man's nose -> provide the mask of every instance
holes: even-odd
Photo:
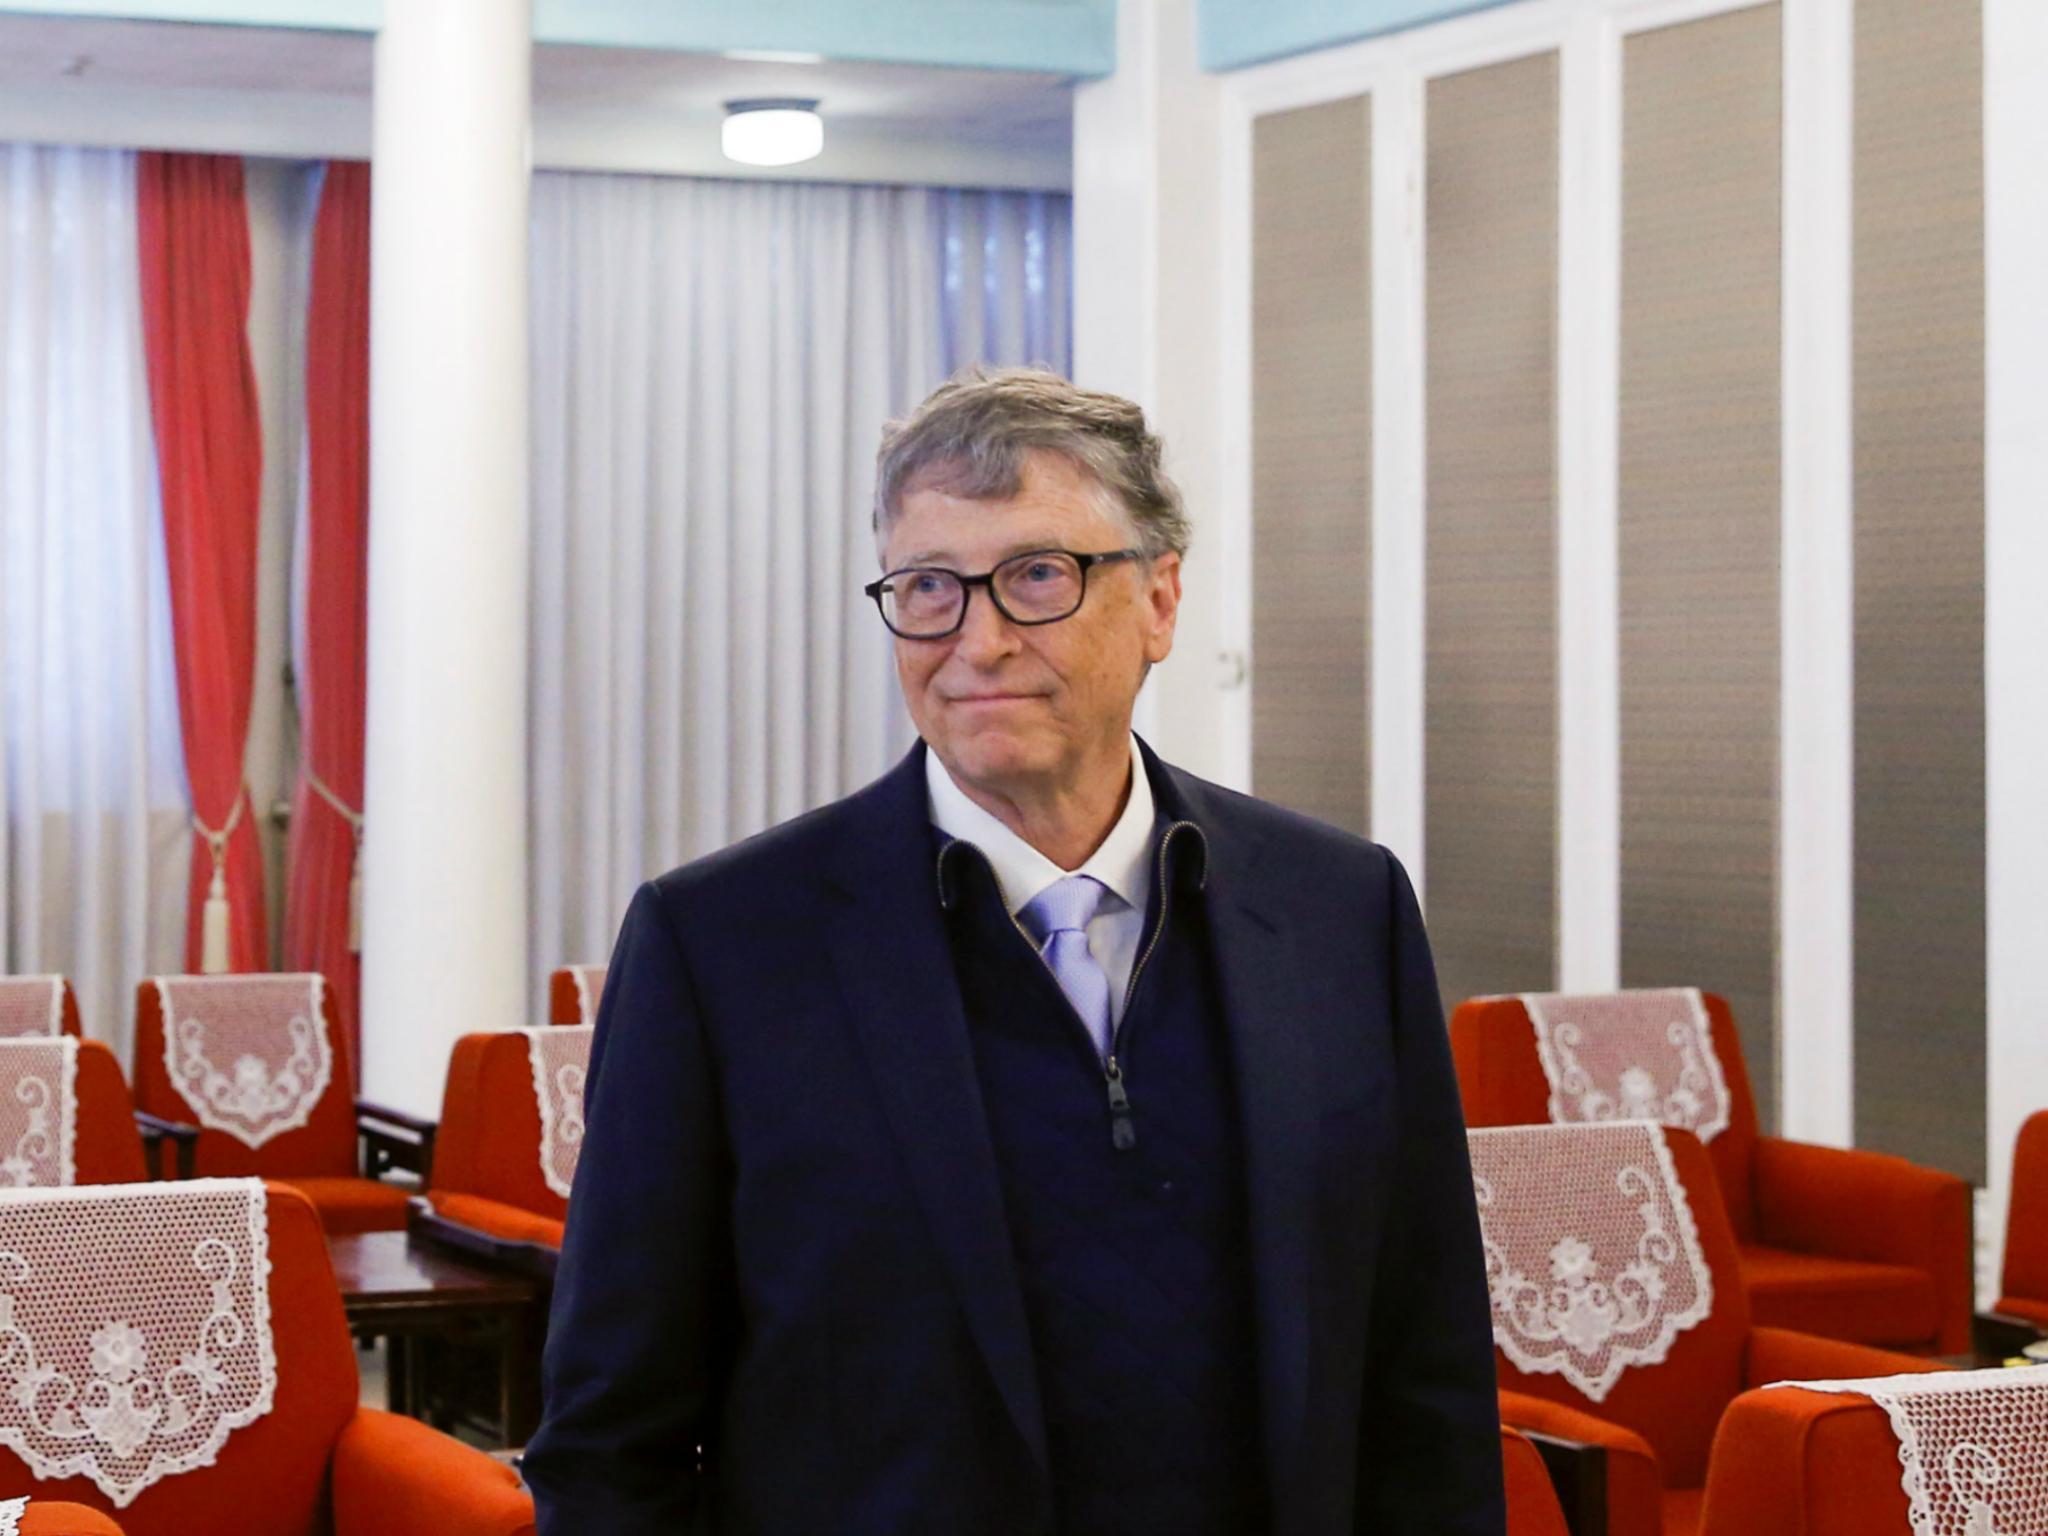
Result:
[[[986,667],[1015,652],[1020,643],[1016,627],[999,611],[988,588],[979,588],[970,592],[955,648],[962,659],[977,667]]]

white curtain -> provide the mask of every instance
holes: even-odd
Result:
[[[641,879],[849,792],[884,771],[913,737],[893,683],[887,636],[860,587],[877,573],[869,520],[873,459],[884,422],[907,411],[954,369],[978,361],[1069,366],[1070,201],[1050,194],[542,174],[533,187],[533,404],[532,855],[535,982],[558,964],[604,959],[629,894]]]
[[[169,602],[139,316],[133,156],[120,152],[0,145],[0,594],[0,972],[64,971],[75,979],[88,1034],[128,1052],[134,982],[153,971],[181,969],[189,833],[175,691]]]

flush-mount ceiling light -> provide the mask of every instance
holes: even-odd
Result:
[[[812,159],[823,150],[823,128],[815,99],[789,98],[765,98],[727,101],[721,137],[724,156],[740,163],[761,166],[784,166]]]

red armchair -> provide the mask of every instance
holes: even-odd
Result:
[[[1711,1448],[1724,1411],[1743,1391],[1784,1379],[1862,1377],[1933,1368],[1925,1359],[1753,1324],[1742,1281],[1736,1239],[1720,1200],[1708,1154],[1691,1134],[1669,1129],[1664,1134],[1694,1218],[1712,1285],[1712,1306],[1706,1318],[1676,1336],[1661,1364],[1632,1366],[1615,1381],[1602,1402],[1593,1402],[1561,1376],[1523,1373],[1497,1351],[1504,1421],[1519,1429],[1603,1447],[1607,1453],[1608,1536],[1690,1536],[1699,1530]]]
[[[415,1230],[442,1242],[491,1257],[552,1280],[567,1215],[567,1200],[549,1188],[540,1166],[541,1118],[526,1034],[510,1032],[464,1036],[455,1045],[446,1082],[434,1171]]]
[[[2031,1115],[2021,1128],[2015,1148],[2010,1190],[2000,1298],[1994,1311],[2048,1333],[2048,1110]]]
[[[594,1024],[607,973],[607,965],[578,965],[559,968],[551,974],[548,1023],[555,1025],[573,1025]]]
[[[1729,1125],[1706,1145],[1740,1252],[1740,1267],[1757,1323],[1864,1343],[1932,1353],[1959,1353],[1969,1348],[1972,1295],[1971,1191],[1966,1181],[1885,1154],[1828,1148],[1759,1135],[1755,1104],[1732,1015],[1724,999],[1710,993],[1703,997],[1731,1101]],[[1475,1127],[1543,1123],[1549,1118],[1549,1090],[1527,1008],[1518,997],[1473,999],[1458,1005],[1451,1022],[1451,1040],[1467,1121]]]
[[[267,1186],[269,1286],[277,1375],[272,1411],[230,1434],[214,1462],[146,1486],[114,1517],[129,1536],[534,1536],[534,1506],[511,1469],[423,1424],[359,1406],[355,1356],[318,1213],[302,1193],[279,1183]],[[110,1500],[84,1476],[39,1481],[10,1448],[0,1448],[0,1500],[25,1494],[111,1511]],[[47,1536],[83,1536],[94,1527],[62,1525],[24,1527]]]
[[[329,1082],[304,1126],[283,1132],[253,1149],[228,1131],[201,1126],[191,1166],[201,1177],[267,1177],[291,1184],[311,1199],[331,1235],[404,1229],[412,1190],[383,1181],[381,1174],[395,1168],[413,1172],[424,1182],[433,1157],[434,1125],[352,1097],[353,1072],[344,1031],[339,1029],[331,990],[322,985],[319,1027],[325,1030],[334,1056]],[[141,1111],[168,1121],[198,1121],[198,1109],[173,1080],[165,1060],[165,1025],[157,983],[152,979],[137,987],[135,1017],[136,1100]]]

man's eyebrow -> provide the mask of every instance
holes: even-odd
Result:
[[[959,569],[957,558],[948,550],[926,550],[913,553],[902,558],[892,569],[906,569],[924,567]],[[1005,548],[995,559],[993,565],[1023,554],[1062,549],[1064,545],[1041,536],[1017,541]]]

